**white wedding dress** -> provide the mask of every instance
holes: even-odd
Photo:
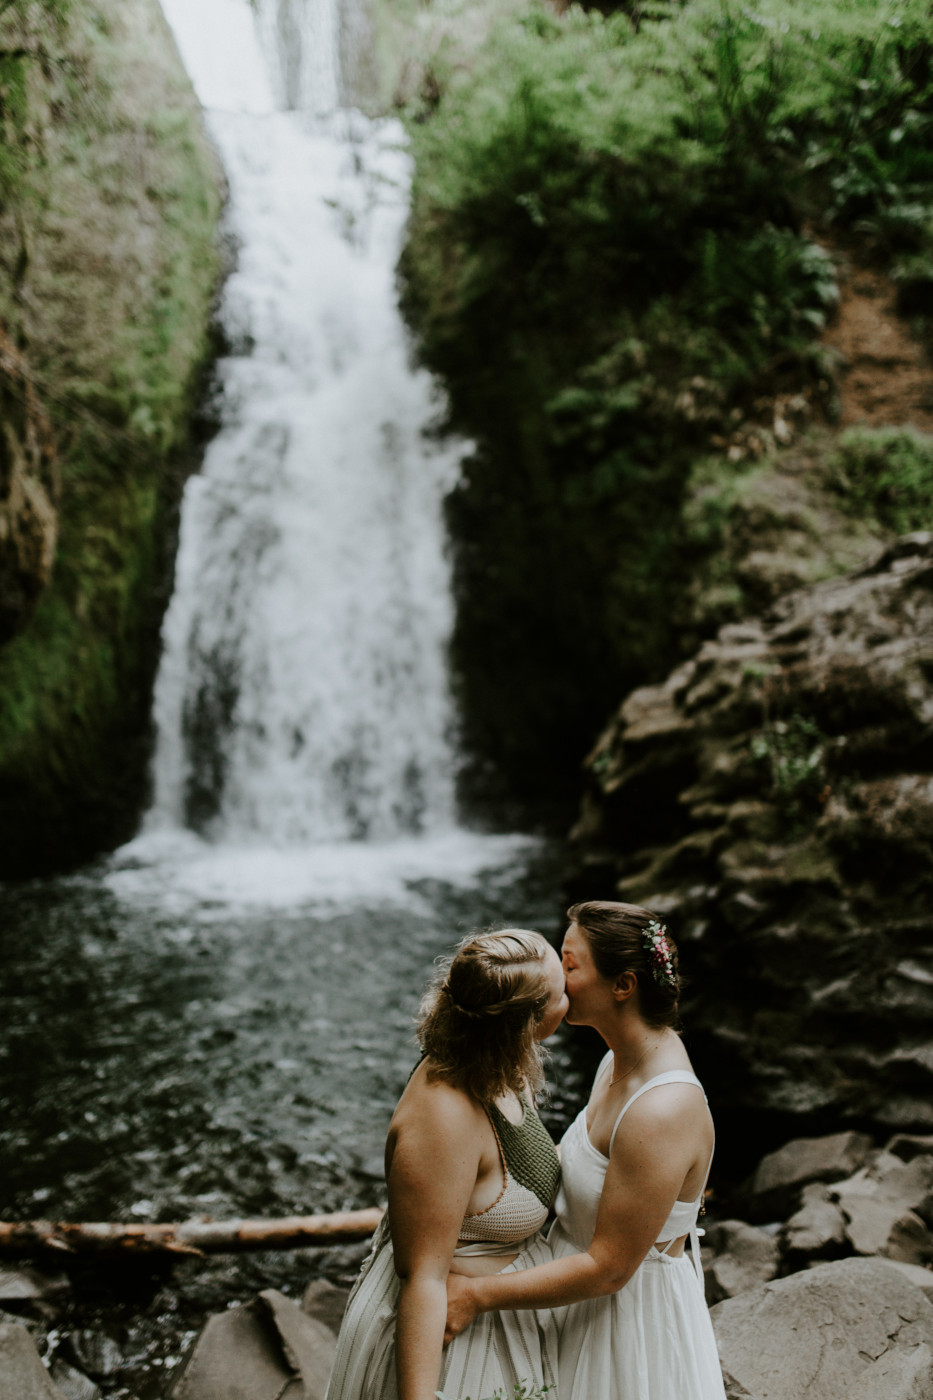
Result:
[[[714,1334],[705,1300],[699,1257],[697,1222],[703,1194],[693,1202],[677,1202],[659,1238],[662,1243],[689,1234],[693,1256],[674,1257],[653,1247],[628,1283],[616,1293],[565,1307],[559,1312],[558,1400],[726,1400]],[[561,1146],[562,1179],[556,1202],[557,1217],[548,1237],[555,1260],[588,1249],[594,1234],[598,1209],[609,1160],[593,1146],[587,1133],[585,1107],[565,1134]],[[615,1123],[609,1149],[632,1102],[660,1084],[683,1083],[701,1085],[689,1071],[669,1071],[648,1081],[626,1102]],[[611,1051],[600,1065],[600,1074],[612,1063]]]

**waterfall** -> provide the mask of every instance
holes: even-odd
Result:
[[[223,290],[221,316],[229,348],[219,365],[221,428],[184,494],[174,594],[166,615],[155,701],[157,740],[150,830],[188,828],[217,841],[289,846],[354,838],[377,840],[448,829],[454,825],[454,761],[445,652],[453,615],[442,519],[442,499],[455,480],[463,445],[439,446],[425,433],[441,409],[430,376],[412,369],[396,296],[395,268],[408,206],[409,165],[400,126],[339,107],[339,0],[163,0],[163,7],[201,100],[230,184],[229,227],[236,244],[236,265]]]

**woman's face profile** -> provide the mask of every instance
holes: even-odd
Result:
[[[550,995],[549,1000],[535,1031],[535,1040],[542,1041],[547,1039],[557,1028],[567,1013],[568,1001],[564,972],[561,959],[552,947],[548,947],[545,956],[545,963],[547,970]]]
[[[595,996],[605,993],[605,984],[596,969],[586,936],[576,923],[571,923],[565,934],[562,946],[561,957],[569,1003],[567,1018],[568,1024],[589,1024],[588,1015]]]

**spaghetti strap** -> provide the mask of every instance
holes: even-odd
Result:
[[[683,1083],[695,1085],[702,1090],[702,1085],[696,1075],[687,1071],[673,1070],[657,1075],[648,1081],[627,1100],[620,1111],[614,1124],[609,1144],[608,1157],[611,1158],[614,1143],[619,1126],[627,1111],[636,1100],[651,1089],[663,1084]]]

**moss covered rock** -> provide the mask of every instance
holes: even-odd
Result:
[[[63,865],[130,834],[144,794],[149,706],[158,630],[170,574],[172,520],[181,484],[194,459],[192,423],[202,373],[210,355],[210,322],[220,265],[216,228],[222,198],[219,168],[203,132],[200,113],[157,0],[72,0],[6,7],[0,20],[0,62],[4,84],[4,158],[0,172],[0,319],[22,353],[58,439],[60,488],[57,550],[52,577],[28,625],[0,650],[0,876]]]
[[[57,500],[58,494],[57,451],[49,420],[32,382],[28,363],[0,328],[0,524],[0,645],[24,628],[51,576],[58,534]]]

